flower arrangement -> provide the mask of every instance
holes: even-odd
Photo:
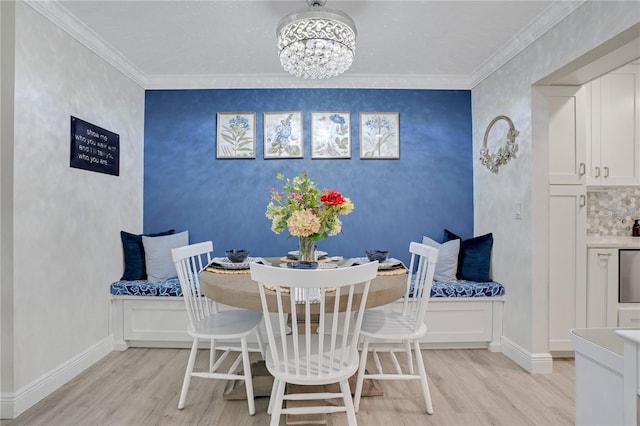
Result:
[[[300,246],[300,260],[313,260],[308,258],[312,254],[314,241],[319,241],[342,232],[342,224],[338,215],[348,215],[354,210],[354,206],[350,199],[336,191],[327,189],[320,191],[304,170],[300,175],[286,181],[281,190],[272,189],[270,193],[270,200],[265,215],[272,220],[271,230],[278,235],[287,229],[292,237],[298,237]],[[285,177],[279,172],[276,177],[281,180]]]

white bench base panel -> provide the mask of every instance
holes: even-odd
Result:
[[[113,336],[115,350],[125,350],[129,347],[154,347],[189,348],[193,339],[186,332],[188,322],[184,301],[179,297],[111,296],[111,308],[110,329]],[[506,298],[502,297],[450,298],[431,298],[428,308],[426,322],[428,326],[428,332],[421,341],[423,348],[486,348],[493,352],[501,352],[502,320],[503,305]],[[385,309],[400,309],[402,302],[398,301],[385,307]],[[222,309],[234,309],[226,306]]]

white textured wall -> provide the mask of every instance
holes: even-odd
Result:
[[[13,232],[12,220],[13,216],[10,212],[13,204],[13,165],[12,161],[13,153],[13,116],[14,56],[14,4],[10,2],[0,2],[0,396],[13,389],[13,356],[12,345],[5,342],[13,342],[13,286],[12,250]],[[0,401],[0,415],[5,411]]]
[[[494,279],[505,284],[507,295],[504,320],[504,336],[533,354],[546,352],[546,319],[547,305],[544,272],[533,270],[532,261],[534,251],[546,238],[535,226],[545,219],[532,216],[532,188],[535,184],[546,185],[546,173],[538,173],[546,168],[545,147],[532,146],[531,126],[532,118],[532,84],[640,21],[640,2],[598,2],[590,1],[585,3],[472,91],[472,106],[474,137],[474,202],[476,235],[493,231],[495,239],[492,263]],[[493,117],[502,114],[510,116],[520,133],[517,141],[520,148],[518,158],[501,168],[498,175],[492,174],[478,162],[478,152],[482,145],[485,128]],[[522,203],[522,220],[513,219],[514,203]],[[503,132],[496,135],[502,138],[489,143],[492,152],[505,141]]]
[[[108,337],[108,285],[122,273],[122,253],[119,235],[121,229],[141,232],[142,224],[144,90],[26,5],[16,3],[16,44],[14,226],[14,384],[16,393],[41,376],[71,360]],[[120,135],[120,177],[70,168],[70,115],[78,117]]]

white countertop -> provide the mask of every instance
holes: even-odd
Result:
[[[576,336],[591,344],[596,345],[621,357],[623,356],[623,340],[615,334],[616,332],[623,329],[611,328],[591,328],[587,329],[583,328],[584,329],[575,329],[571,330],[572,335]],[[575,338],[573,340],[574,349],[578,350],[582,347],[578,345],[577,346]]]
[[[623,330],[619,330],[615,331],[615,333],[624,339],[633,343],[640,345],[640,329],[621,329]]]
[[[625,373],[624,342],[622,338],[615,333],[623,329],[615,328],[594,328],[592,329],[572,329],[570,335],[572,346],[575,350],[575,424],[580,426],[587,425],[627,425],[624,421],[624,377]]]
[[[588,248],[616,248],[621,249],[632,248],[636,248],[640,249],[640,237],[624,236],[587,236],[586,243]]]

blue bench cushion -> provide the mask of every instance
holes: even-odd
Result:
[[[478,282],[462,280],[448,282],[434,281],[431,291],[431,297],[491,297],[502,296],[506,293],[502,284],[493,281],[489,282]],[[144,280],[127,281],[123,280],[112,283],[110,291],[112,295],[127,296],[183,296],[178,277],[158,282],[151,282]]]
[[[125,296],[182,296],[182,292],[178,278],[171,278],[166,280],[158,282],[151,282],[144,280],[138,280],[132,281],[122,280],[112,283],[111,286],[110,291],[112,295]]]
[[[445,282],[434,280],[429,297],[436,298],[449,298],[472,297],[496,297],[505,295],[505,290],[502,284],[494,281],[484,282],[479,282],[464,280],[457,280]],[[413,295],[413,280],[412,278],[410,297]]]
[[[495,281],[483,282],[479,282],[463,280],[458,280],[449,282],[434,281],[431,290],[431,297],[493,297],[504,296],[505,292],[503,285]]]

